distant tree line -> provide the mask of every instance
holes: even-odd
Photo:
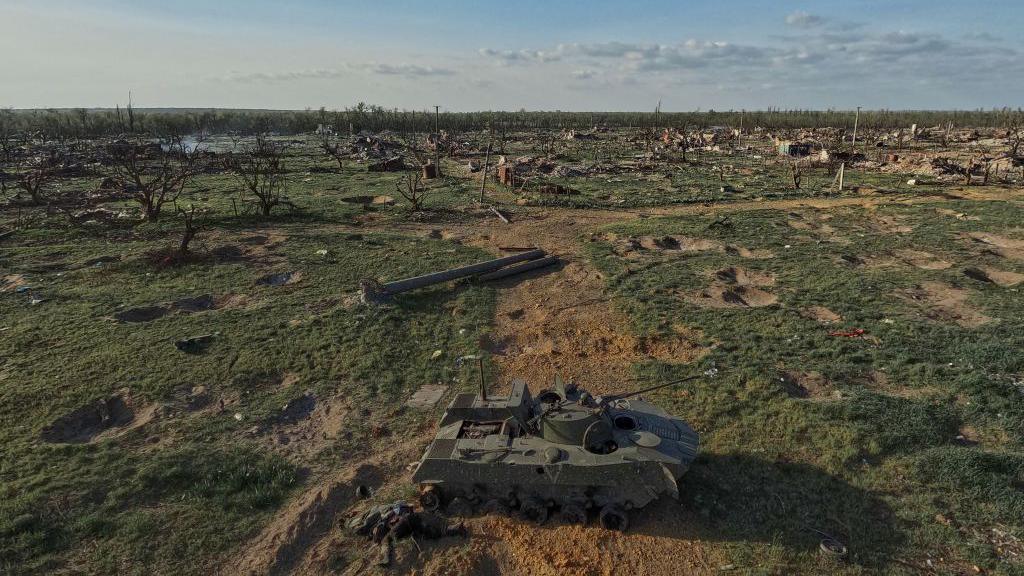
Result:
[[[848,110],[792,110],[772,109],[752,111],[640,112],[485,111],[479,112],[446,112],[435,117],[434,112],[391,109],[361,103],[343,110],[309,110],[295,111],[204,109],[139,110],[130,108],[100,109],[18,110],[0,109],[0,146],[19,136],[62,142],[70,140],[130,134],[169,137],[200,133],[248,135],[274,133],[285,135],[314,132],[319,126],[330,127],[338,133],[391,130],[403,133],[428,133],[437,128],[455,132],[479,130],[492,126],[504,130],[585,130],[599,126],[617,128],[694,127],[724,126],[749,129],[758,127],[770,130],[831,127],[852,128],[855,114]],[[1020,108],[987,110],[921,111],[863,110],[860,115],[860,127],[867,129],[904,129],[910,125],[1007,128],[1024,124],[1024,113]]]

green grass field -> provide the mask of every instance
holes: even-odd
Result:
[[[823,570],[813,544],[825,533],[848,543],[855,569],[898,570],[893,558],[931,560],[940,573],[956,573],[965,567],[1014,573],[1014,549],[999,553],[990,546],[993,529],[1020,534],[1024,497],[1024,458],[1020,452],[1024,423],[1023,357],[1017,352],[1024,343],[1024,310],[1018,289],[971,279],[962,273],[966,266],[1024,272],[1024,261],[1005,258],[967,236],[971,233],[1011,234],[1019,238],[1024,207],[1016,202],[963,202],[898,205],[869,210],[859,207],[826,210],[754,211],[718,216],[658,218],[609,227],[588,246],[590,257],[607,278],[607,288],[641,334],[657,335],[678,324],[700,330],[710,351],[700,362],[719,371],[716,377],[679,393],[657,393],[658,402],[689,419],[703,434],[704,456],[685,481],[686,505],[706,519],[708,536],[725,538],[743,565],[760,564],[766,573]],[[960,288],[967,295],[965,305],[992,319],[974,328],[954,322],[954,310],[939,318],[927,301],[916,304],[901,295],[928,281]],[[744,284],[778,298],[769,305],[736,303],[713,307],[688,297],[716,283],[743,295]],[[682,250],[644,249],[622,252],[623,237],[682,237]],[[643,377],[658,380],[693,372],[692,367],[652,362],[636,368]],[[949,263],[943,270],[925,270],[900,260],[901,249],[930,253],[927,259]],[[828,325],[811,315],[815,307],[825,307],[836,315]],[[710,249],[687,251],[687,238],[709,240]],[[714,272],[740,268],[746,274],[738,281]],[[761,251],[758,258],[743,258],[729,246]],[[828,235],[801,228],[807,223],[830,225]],[[952,210],[971,219],[958,219],[936,210]]]
[[[136,224],[137,205],[124,199],[102,207],[130,214],[114,222],[71,225],[61,212],[40,207],[0,208],[0,230],[17,229],[0,247],[0,574],[207,574],[217,569],[319,477],[408,438],[425,441],[441,408],[410,411],[403,402],[424,383],[475,390],[476,366],[459,358],[480,353],[480,339],[492,329],[501,289],[469,283],[429,288],[402,296],[386,307],[364,307],[353,300],[361,278],[396,279],[490,258],[496,254],[428,231],[458,225],[485,233],[499,222],[476,202],[480,184],[454,160],[445,162],[446,178],[431,182],[426,211],[412,214],[394,187],[403,174],[369,172],[352,160],[340,170],[307,139],[289,151],[287,196],[298,208],[279,207],[266,219],[247,208],[231,175],[213,171],[195,179],[177,205],[196,205],[203,225],[188,263],[164,268],[151,255],[179,241],[182,223],[169,203],[159,221]],[[707,154],[700,163],[674,164],[641,174],[550,179],[581,191],[574,196],[519,195],[492,183],[487,199],[516,213],[513,223],[543,219],[548,210],[624,210],[620,223],[585,231],[582,264],[603,274],[609,304],[625,314],[635,335],[656,337],[686,327],[708,351],[695,365],[649,360],[631,366],[638,379],[655,382],[712,369],[716,376],[681,389],[654,393],[655,402],[689,421],[701,433],[703,454],[682,483],[683,513],[694,520],[692,538],[754,573],[915,573],[930,561],[934,573],[1020,573],[1024,522],[1024,309],[1015,275],[1024,274],[1024,205],[1011,189],[990,189],[1011,199],[898,202],[892,199],[952,190],[951,186],[904,187],[907,174],[853,173],[851,185],[873,190],[877,205],[728,211],[727,202],[861,197],[863,190],[831,191],[825,168],[806,172],[801,190],[791,189],[787,166]],[[135,413],[133,425],[56,441],[53,425],[116,395]],[[308,396],[345,414],[342,427],[320,437],[288,418]],[[635,151],[618,142],[559,146],[563,162],[622,161]],[[713,203],[694,215],[636,218],[637,209]],[[846,560],[831,560],[817,550],[824,536],[836,537],[850,550]],[[61,181],[64,194],[97,188],[98,175]],[[542,153],[540,141],[509,143],[508,156]],[[199,353],[182,352],[176,340],[211,334]],[[152,306],[156,318],[132,322],[117,318]],[[207,310],[190,311],[184,301],[209,295]],[[716,164],[728,163],[723,179],[736,191],[724,192]],[[262,281],[270,275],[291,273],[281,286]],[[378,196],[395,200],[376,204],[352,199]]]

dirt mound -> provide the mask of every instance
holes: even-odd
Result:
[[[896,255],[903,261],[908,264],[926,270],[943,270],[952,266],[952,263],[941,259],[930,253],[923,251],[906,249],[896,251]]]
[[[747,259],[769,259],[774,257],[774,253],[772,251],[765,249],[749,249],[744,247],[733,245],[726,245],[724,248],[724,252],[731,255],[738,256]]]
[[[319,399],[311,390],[298,395],[293,397],[276,413],[271,415],[255,429],[256,433],[262,436],[270,448],[298,462],[304,462],[327,448],[344,433],[345,421],[350,409],[348,402],[340,396]]]
[[[833,396],[835,392],[828,380],[819,372],[786,371],[780,374],[779,379],[785,391],[790,397],[804,399],[819,399]]]
[[[211,310],[216,308],[216,301],[213,295],[209,294],[204,294],[198,296],[185,298],[174,301],[171,305],[172,308],[180,312],[187,313],[193,313]]]
[[[85,405],[59,418],[42,429],[40,436],[42,440],[49,443],[88,443],[99,439],[106,431],[118,429],[122,431],[139,426],[152,417],[152,410],[146,410],[146,417],[137,421],[136,411],[129,396],[120,393]]]
[[[712,274],[717,280],[726,284],[742,286],[753,286],[762,287],[773,286],[775,283],[775,277],[769,273],[760,272],[738,267],[728,267],[716,271]]]
[[[965,328],[975,328],[993,320],[972,306],[968,302],[971,295],[970,291],[939,282],[927,282],[904,291],[902,296],[906,299],[922,305],[924,314],[931,319],[946,322],[954,322]]]
[[[622,237],[613,233],[606,233],[596,237],[613,244],[618,255],[629,255],[636,252],[648,252],[671,251],[688,252],[721,251],[725,248],[723,244],[717,241],[676,235],[654,236],[634,236]]]
[[[1001,270],[989,267],[968,267],[963,270],[964,276],[982,282],[996,284],[1003,287],[1011,287],[1021,283],[1024,279],[1024,275],[1008,271]]]
[[[297,271],[291,271],[287,272],[275,273],[264,275],[256,280],[256,285],[273,286],[281,286],[294,284],[298,282],[302,279],[302,273]]]
[[[685,253],[708,252],[722,252],[748,259],[768,259],[775,256],[770,250],[762,249],[751,249],[735,245],[728,245],[718,241],[681,235],[649,236],[628,236],[624,237],[614,233],[593,234],[593,239],[611,243],[616,254],[630,258],[636,258],[646,254],[655,254],[661,252],[681,252]]]
[[[393,204],[395,200],[392,196],[382,195],[361,195],[357,196],[353,196],[340,199],[342,202],[367,206],[368,205],[388,205]]]
[[[906,224],[899,218],[894,216],[881,216],[875,215],[869,222],[868,226],[872,229],[878,232],[888,234],[899,234],[908,233],[913,231],[913,227]]]
[[[196,296],[183,298],[175,301],[127,309],[114,314],[114,320],[125,323],[137,323],[153,321],[173,312],[185,314],[190,314],[219,309],[241,307],[245,302],[245,297],[232,294],[216,297],[211,294],[204,294]]]
[[[710,273],[713,279],[712,285],[704,289],[684,296],[685,300],[698,306],[714,308],[749,307],[760,307],[767,306],[777,303],[778,297],[764,288],[775,285],[775,277],[769,273],[760,272],[738,267],[728,267]]]
[[[383,472],[376,464],[364,463],[342,472],[331,478],[316,485],[293,501],[252,541],[246,544],[242,556],[223,565],[221,573],[242,575],[255,574],[280,575],[293,573],[311,548],[328,534],[336,524],[339,516],[356,498],[356,486],[361,485],[376,488],[382,482]]]
[[[685,299],[689,302],[702,307],[715,308],[748,308],[769,306],[777,303],[777,296],[765,290],[751,286],[733,286],[720,284],[711,286],[694,294],[687,295]]]
[[[114,317],[117,321],[127,323],[135,323],[148,322],[162,317],[170,311],[168,307],[163,305],[154,305],[128,309],[114,314]]]
[[[824,324],[830,324],[839,322],[843,319],[840,315],[825,307],[821,306],[811,306],[801,310],[801,315],[806,318],[814,320]]]
[[[993,247],[990,251],[994,254],[1006,258],[1020,261],[1024,261],[1024,240],[1020,240],[1006,237],[985,232],[973,232],[966,235],[967,237],[977,242]]]
[[[434,562],[423,568],[424,575],[462,574],[479,573],[471,570],[490,569],[493,574],[527,574],[541,576],[580,576],[630,574],[711,574],[727,562],[709,554],[699,540],[679,536],[693,533],[692,521],[675,501],[659,500],[645,509],[641,525],[626,535],[606,530],[593,523],[588,525],[566,524],[553,520],[540,527],[528,521],[496,515],[483,516],[468,521],[472,536],[465,552],[458,553],[450,547],[441,557],[445,562]]]

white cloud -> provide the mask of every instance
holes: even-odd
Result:
[[[788,25],[797,27],[806,28],[818,26],[824,23],[825,19],[823,17],[802,11],[796,11],[786,16],[785,21]]]
[[[350,76],[354,73],[365,73],[388,76],[398,76],[408,78],[439,76],[452,76],[456,72],[450,69],[403,63],[399,64],[371,63],[356,64],[347,63],[339,68],[313,69],[265,72],[261,71],[247,72],[232,71],[216,79],[228,82],[248,83],[257,82],[282,82],[309,79],[333,79]]]

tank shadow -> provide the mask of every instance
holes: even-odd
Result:
[[[769,542],[799,553],[819,553],[823,540],[830,538],[837,540],[848,549],[846,561],[867,567],[887,565],[904,538],[896,525],[897,521],[890,507],[873,493],[857,487],[816,467],[804,464],[770,461],[746,455],[703,454],[679,483],[680,501],[664,498],[633,514],[631,531],[663,537],[734,542]]]

